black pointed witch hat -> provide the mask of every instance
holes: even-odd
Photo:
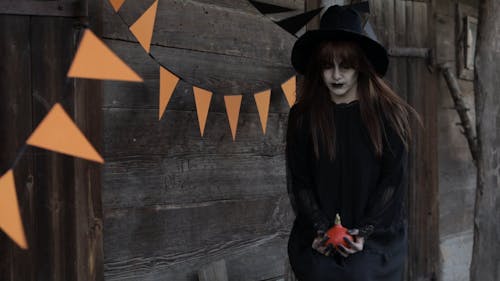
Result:
[[[330,40],[350,40],[358,42],[365,54],[377,73],[383,77],[387,71],[388,63],[388,56],[386,48],[380,43],[379,43],[371,29],[364,30],[360,14],[354,8],[343,6],[335,5],[329,7],[321,17],[319,29],[308,31],[303,35],[297,39],[292,49],[291,62],[296,71],[301,74],[305,74],[307,64],[314,49],[320,42]]]

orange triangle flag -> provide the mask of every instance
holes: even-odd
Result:
[[[83,78],[107,80],[115,80],[141,82],[144,80],[140,77],[111,50],[90,30],[86,29],[67,75],[68,77]]]
[[[270,100],[271,90],[267,90],[254,94],[254,96],[258,110],[260,119],[262,125],[262,129],[264,134],[266,133],[268,114],[269,110]]]
[[[295,102],[296,98],[296,76],[294,76],[292,77],[281,85],[286,98],[290,107],[292,107]]]
[[[159,107],[160,105],[159,112],[159,120],[161,119],[167,106],[174,91],[179,80],[179,78],[169,71],[161,66],[160,67],[160,84]]]
[[[236,133],[239,115],[242,98],[242,95],[232,95],[228,96],[224,96],[224,99],[226,107],[227,114],[232,134],[233,142],[235,139]]]
[[[139,42],[148,54],[150,51],[150,45],[153,33],[154,26],[158,4],[158,0],[156,0],[144,13],[129,29]]]
[[[59,103],[56,103],[37,127],[26,142],[30,145],[53,151],[102,163],[104,163],[104,161],[97,151],[93,147],[67,114]]]
[[[203,136],[206,122],[208,114],[212,93],[206,90],[193,86],[194,95],[195,97],[195,101],[200,129],[201,136]]]
[[[8,170],[0,179],[0,227],[17,245],[23,249],[27,249],[28,247],[22,221],[20,214],[16,191],[13,172],[12,170]]]
[[[109,0],[111,4],[115,11],[116,12],[118,12],[121,7],[125,1],[126,0]]]

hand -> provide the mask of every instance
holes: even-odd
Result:
[[[318,231],[317,234],[316,238],[313,240],[312,247],[314,249],[320,253],[326,256],[328,256],[334,251],[334,247],[331,245],[326,245],[326,243],[329,238],[324,231]]]
[[[362,251],[364,246],[365,238],[363,237],[358,236],[359,234],[359,230],[357,229],[351,229],[347,231],[353,238],[353,242],[345,236],[344,239],[349,246],[348,248],[341,245],[338,246],[337,250],[342,256],[347,257],[357,252]]]

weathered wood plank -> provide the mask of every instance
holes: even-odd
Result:
[[[212,22],[228,22],[234,24],[234,22],[223,17],[221,18],[217,12],[213,13],[212,11],[220,11],[229,14],[229,16],[237,19],[238,15],[245,17],[250,16],[260,22],[274,24],[269,20],[274,16],[279,16],[286,13],[263,15],[247,0],[200,0],[184,1],[167,0],[159,2],[158,8],[157,19],[164,15],[166,10],[175,10],[181,14],[175,14],[169,20],[170,26],[179,25],[184,29],[197,24],[196,22],[200,23],[200,17],[195,17],[196,14],[202,15],[202,19],[205,18]],[[128,27],[132,24],[150,7],[154,0],[148,0],[144,1],[126,1],[118,11]],[[304,0],[295,1],[281,0],[267,1],[259,1],[293,9],[295,14],[303,12],[304,6]],[[110,4],[106,4],[106,13],[110,14],[115,13]],[[122,33],[124,36],[126,32],[113,29],[121,25],[113,26],[114,24],[107,27],[115,32]],[[165,28],[165,25],[156,23],[156,27],[161,29]],[[106,19],[114,22],[118,19]],[[121,22],[119,18],[115,23]],[[202,26],[202,31],[206,28]],[[190,22],[192,19],[195,23]],[[221,33],[221,30],[216,31]]]
[[[166,1],[159,3],[152,42],[153,45],[157,44],[168,47],[236,56],[249,57],[276,62],[289,63],[289,52],[295,37],[285,31],[271,21],[259,14],[249,13],[243,10],[240,2],[237,9],[229,9],[195,1]],[[105,27],[103,36],[112,38],[136,41],[127,29],[149,6],[149,1],[126,1],[120,12],[123,22],[109,6],[105,10]],[[242,27],[246,35],[242,37]]]
[[[393,70],[392,83],[393,89],[402,97],[406,100],[408,99],[408,88],[407,90],[408,84],[407,80],[408,78],[408,62],[407,58],[390,58],[390,62],[392,65]],[[394,44],[397,44],[399,46],[404,47],[408,46],[406,36],[407,38],[406,11],[406,2],[397,0],[394,0]]]
[[[166,280],[198,280],[196,274],[197,269],[212,261],[225,258],[228,270],[228,280],[252,281],[257,280],[268,280],[274,277],[279,276],[283,273],[283,258],[286,254],[286,242],[287,238],[282,235],[269,235],[267,236],[256,237],[252,240],[231,243],[229,248],[215,251],[205,252],[197,257],[170,265],[165,262],[170,258],[163,256],[135,257],[113,263],[106,263],[106,280],[112,281],[133,280],[155,281]],[[253,266],[248,266],[250,262]]]
[[[139,258],[133,262],[138,272],[148,263],[141,265],[140,260],[161,259],[154,263],[159,266],[172,266],[181,262],[196,259],[207,259],[206,255],[218,255],[231,253],[235,249],[256,244],[262,237],[284,232],[289,226],[291,220],[289,216],[288,199],[284,196],[280,196],[253,200],[231,201],[220,201],[188,208],[178,208],[160,205],[140,208],[105,210],[105,258],[108,269],[106,275],[113,275],[113,270],[108,266],[115,266],[119,268],[124,262],[128,263],[130,258]],[[122,274],[120,270],[114,274]]]
[[[196,112],[188,112],[168,111],[162,121],[158,122],[155,110],[134,110],[112,109],[104,113],[104,130],[105,158],[111,160],[119,156],[143,155],[184,156],[191,154],[195,155],[205,153],[227,155],[235,155],[245,153],[254,153],[262,155],[276,155],[284,150],[284,136],[287,114],[270,114],[268,122],[268,134],[262,135],[260,120],[256,114],[244,113],[240,115],[236,139],[233,143],[226,114],[209,112],[204,137],[200,137]]]
[[[223,68],[220,74],[213,74],[210,69],[210,62],[204,62],[204,71],[209,73],[205,76],[197,74],[193,77],[190,73],[186,78],[203,79],[212,80],[206,86],[213,86],[218,87],[218,83],[224,79],[224,85],[232,87],[237,94],[244,94],[241,107],[241,112],[257,112],[257,108],[252,94],[263,88],[273,88],[271,97],[270,112],[288,113],[289,108],[281,88],[281,83],[293,74],[287,66],[282,68],[270,64],[264,65],[253,62],[255,69],[247,65],[249,69],[239,72],[243,65],[225,65],[217,63],[217,56],[211,56],[211,62]],[[159,65],[151,59],[138,44],[109,40],[105,40],[111,48],[145,79],[145,83],[130,83],[111,81],[104,82],[104,89],[105,93],[103,104],[104,108],[143,108],[158,109],[159,73]],[[192,89],[192,84],[185,82],[181,80],[169,103],[167,110],[196,111]],[[202,54],[190,58],[190,63],[185,64],[181,59],[191,56],[189,51],[175,50],[177,59],[171,58],[173,64],[180,64],[174,68],[182,73],[189,73],[193,71],[190,67],[195,67],[199,62],[208,59]],[[225,112],[225,106],[222,98],[214,97],[210,111]],[[240,73],[225,77],[228,72],[236,72]],[[229,94],[222,92],[214,92],[215,95]],[[199,83],[190,79],[191,83]],[[266,71],[266,75],[259,74]],[[240,92],[236,92],[239,88]]]
[[[202,155],[160,156],[141,156],[125,157],[107,163],[104,170],[104,185],[108,187],[103,193],[103,200],[106,204],[106,208],[124,208],[167,204],[178,206],[221,200],[237,200],[252,199],[278,195],[283,193],[285,189],[284,172],[282,165],[284,159],[281,155],[273,156],[247,155],[220,155],[207,153]]]
[[[410,280],[425,279],[436,279],[439,266],[439,238],[438,233],[439,225],[438,194],[437,123],[437,113],[439,81],[439,72],[430,73],[427,68],[426,61],[415,58],[409,58],[408,99],[410,103],[421,115],[426,130],[415,131],[415,143],[410,153],[410,176],[408,198],[409,224],[409,276]],[[433,37],[433,25],[432,10],[428,3],[418,2],[407,2],[406,24],[408,29],[415,32],[408,32],[407,42],[409,46],[422,47],[436,46]],[[413,128],[418,128],[415,122]]]
[[[27,0],[21,1],[5,0],[0,2],[0,14],[19,15],[49,16],[56,17],[83,17],[88,16],[86,6],[77,0],[69,1],[37,1]]]
[[[75,187],[74,202],[75,216],[73,222],[75,230],[75,276],[74,281],[104,281],[103,227],[102,198],[102,179],[101,175],[103,165],[82,159],[75,159]],[[75,110],[74,119],[80,129],[96,150],[103,154],[102,133],[103,128],[102,105],[103,86],[101,80],[85,79],[74,79],[74,106]],[[102,34],[102,7],[106,1],[87,1],[90,16],[88,20],[93,31],[98,35]],[[74,46],[79,42],[73,42]]]
[[[379,41],[388,49],[396,46],[395,33],[396,25],[395,5],[394,1],[378,0],[370,1],[370,21]],[[389,82],[393,89],[397,91],[396,84],[401,82],[397,81],[398,69],[398,64],[395,63],[399,58],[389,57],[389,64],[387,72],[385,76],[386,81]]]
[[[11,281],[15,280],[26,281],[35,280],[35,252],[33,248],[36,237],[34,206],[32,158],[30,153],[25,153],[15,167],[13,167],[17,155],[21,150],[27,137],[30,135],[32,126],[31,113],[31,79],[30,70],[31,66],[29,34],[29,17],[0,15],[0,60],[3,64],[0,68],[0,91],[1,95],[0,112],[0,175],[4,174],[9,168],[14,168],[17,195],[28,246],[32,248],[28,251],[20,249],[4,232],[0,230],[0,280]]]
[[[200,6],[213,7],[230,11],[236,11],[240,13],[245,13],[258,15],[262,14],[247,0],[189,0],[191,4]],[[148,0],[144,1],[126,1],[122,6],[119,11],[124,17],[127,23],[131,24],[139,17],[150,7],[154,0]],[[275,0],[261,0],[260,2],[272,4],[293,9],[299,11],[303,10],[303,1]],[[176,5],[178,1],[169,0],[165,1],[161,1],[159,4],[169,6]],[[180,3],[185,7],[189,7],[185,2],[189,1],[184,1],[184,3]],[[185,10],[187,14],[190,10],[187,8]]]
[[[294,37],[270,21],[258,16],[234,10],[222,9],[218,7],[194,2],[175,2],[159,6],[155,30],[152,43],[154,47],[150,53],[155,57],[166,67],[193,84],[205,86],[215,91],[231,93],[268,89],[258,81],[246,80],[258,78],[263,79],[269,75],[278,73],[285,76],[280,82],[293,74],[289,59]],[[125,25],[119,22],[118,16],[108,7],[108,15],[104,18],[110,21],[105,24],[104,38],[134,41]],[[232,88],[226,88],[225,81],[230,81],[234,77],[239,77],[238,83],[233,83]],[[135,11],[141,8],[133,6],[128,10]],[[241,30],[244,25],[245,36],[241,36]],[[139,5],[137,1],[131,1],[131,5]],[[126,11],[120,13],[126,19]],[[186,68],[185,72],[178,68]],[[243,87],[248,85],[252,88]],[[210,83],[213,78],[214,82]]]
[[[393,74],[391,84],[394,91],[408,102],[408,58],[404,57],[390,57],[389,59],[392,66]],[[407,47],[407,35],[406,12],[407,10],[405,1],[393,0],[394,16],[394,46]],[[405,280],[407,280],[408,273],[411,262],[407,255],[405,263]],[[412,172],[410,169],[409,174],[410,176]]]
[[[192,85],[208,89],[219,94],[250,94],[271,88],[279,88],[279,86],[294,74],[290,64],[277,61],[264,61],[260,59],[200,52],[182,49],[152,46],[151,53],[157,60],[162,65],[175,74]],[[131,44],[125,48],[123,42],[117,43],[114,42],[109,44],[120,56],[132,51],[128,48],[137,48],[136,50],[144,53],[133,60],[126,61],[133,67],[142,63],[150,63],[148,57],[138,44]],[[158,76],[159,63],[153,63],[152,67],[144,70],[150,70],[144,74],[139,72],[141,76],[149,77],[150,74],[154,78]],[[116,44],[124,49],[115,48]]]
[[[193,85],[207,89],[222,94],[251,94],[281,85],[285,81],[295,73],[289,64],[280,63],[276,60],[272,61],[264,61],[246,57],[221,55],[201,52],[187,52],[183,50],[175,48],[170,48],[167,50],[163,47],[152,46],[151,53],[161,64],[184,80]]]
[[[218,261],[216,261],[202,267],[198,272],[198,277],[200,281],[228,281],[227,274],[226,264],[224,259]]]
[[[289,63],[289,55],[294,37],[266,18],[238,11],[232,11],[194,2],[188,2],[184,4],[176,4],[159,6],[155,32],[153,36],[153,43],[169,47],[192,49],[200,51],[252,58],[259,58],[264,61],[280,62],[285,64]]]
[[[244,281],[265,280],[274,280],[284,276],[285,264],[287,257],[287,245],[289,229],[286,229],[285,233],[279,233],[276,237],[269,240],[269,242],[261,241],[241,251],[234,251],[226,258],[229,280],[240,280]],[[232,254],[236,257],[231,258]]]
[[[236,9],[241,10],[249,11],[249,12],[253,11],[257,11],[251,4],[249,0],[194,0],[195,2],[204,3],[217,6]],[[288,8],[292,9],[301,10],[303,11],[304,7],[304,0],[259,0],[258,2],[266,3]],[[249,7],[254,8],[250,9]]]
[[[74,258],[72,249],[74,244],[74,228],[72,224],[74,216],[74,199],[74,181],[73,158],[52,152],[39,149],[34,149],[38,152],[34,156],[35,184],[34,191],[37,202],[37,258],[38,262],[36,271],[38,279],[59,281],[74,279],[75,264],[71,262]],[[66,79],[66,73],[71,61],[74,49],[73,40],[74,33],[73,26],[73,20],[65,18],[55,18],[35,17],[30,19],[31,25],[31,32],[32,60],[33,121],[36,127],[54,103],[60,101],[70,115],[73,114],[70,96],[74,89],[70,79]]]
[[[394,39],[395,26],[394,1],[374,0],[370,1],[371,7],[371,12],[370,16],[373,27],[376,34],[379,40],[384,46],[388,47],[392,47],[396,43]]]

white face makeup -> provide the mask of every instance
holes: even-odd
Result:
[[[322,75],[323,81],[329,90],[332,100],[336,103],[346,103],[357,99],[357,89],[358,71],[352,68],[348,68],[343,65],[341,61],[340,65],[336,59],[333,65],[329,66],[322,71]]]

